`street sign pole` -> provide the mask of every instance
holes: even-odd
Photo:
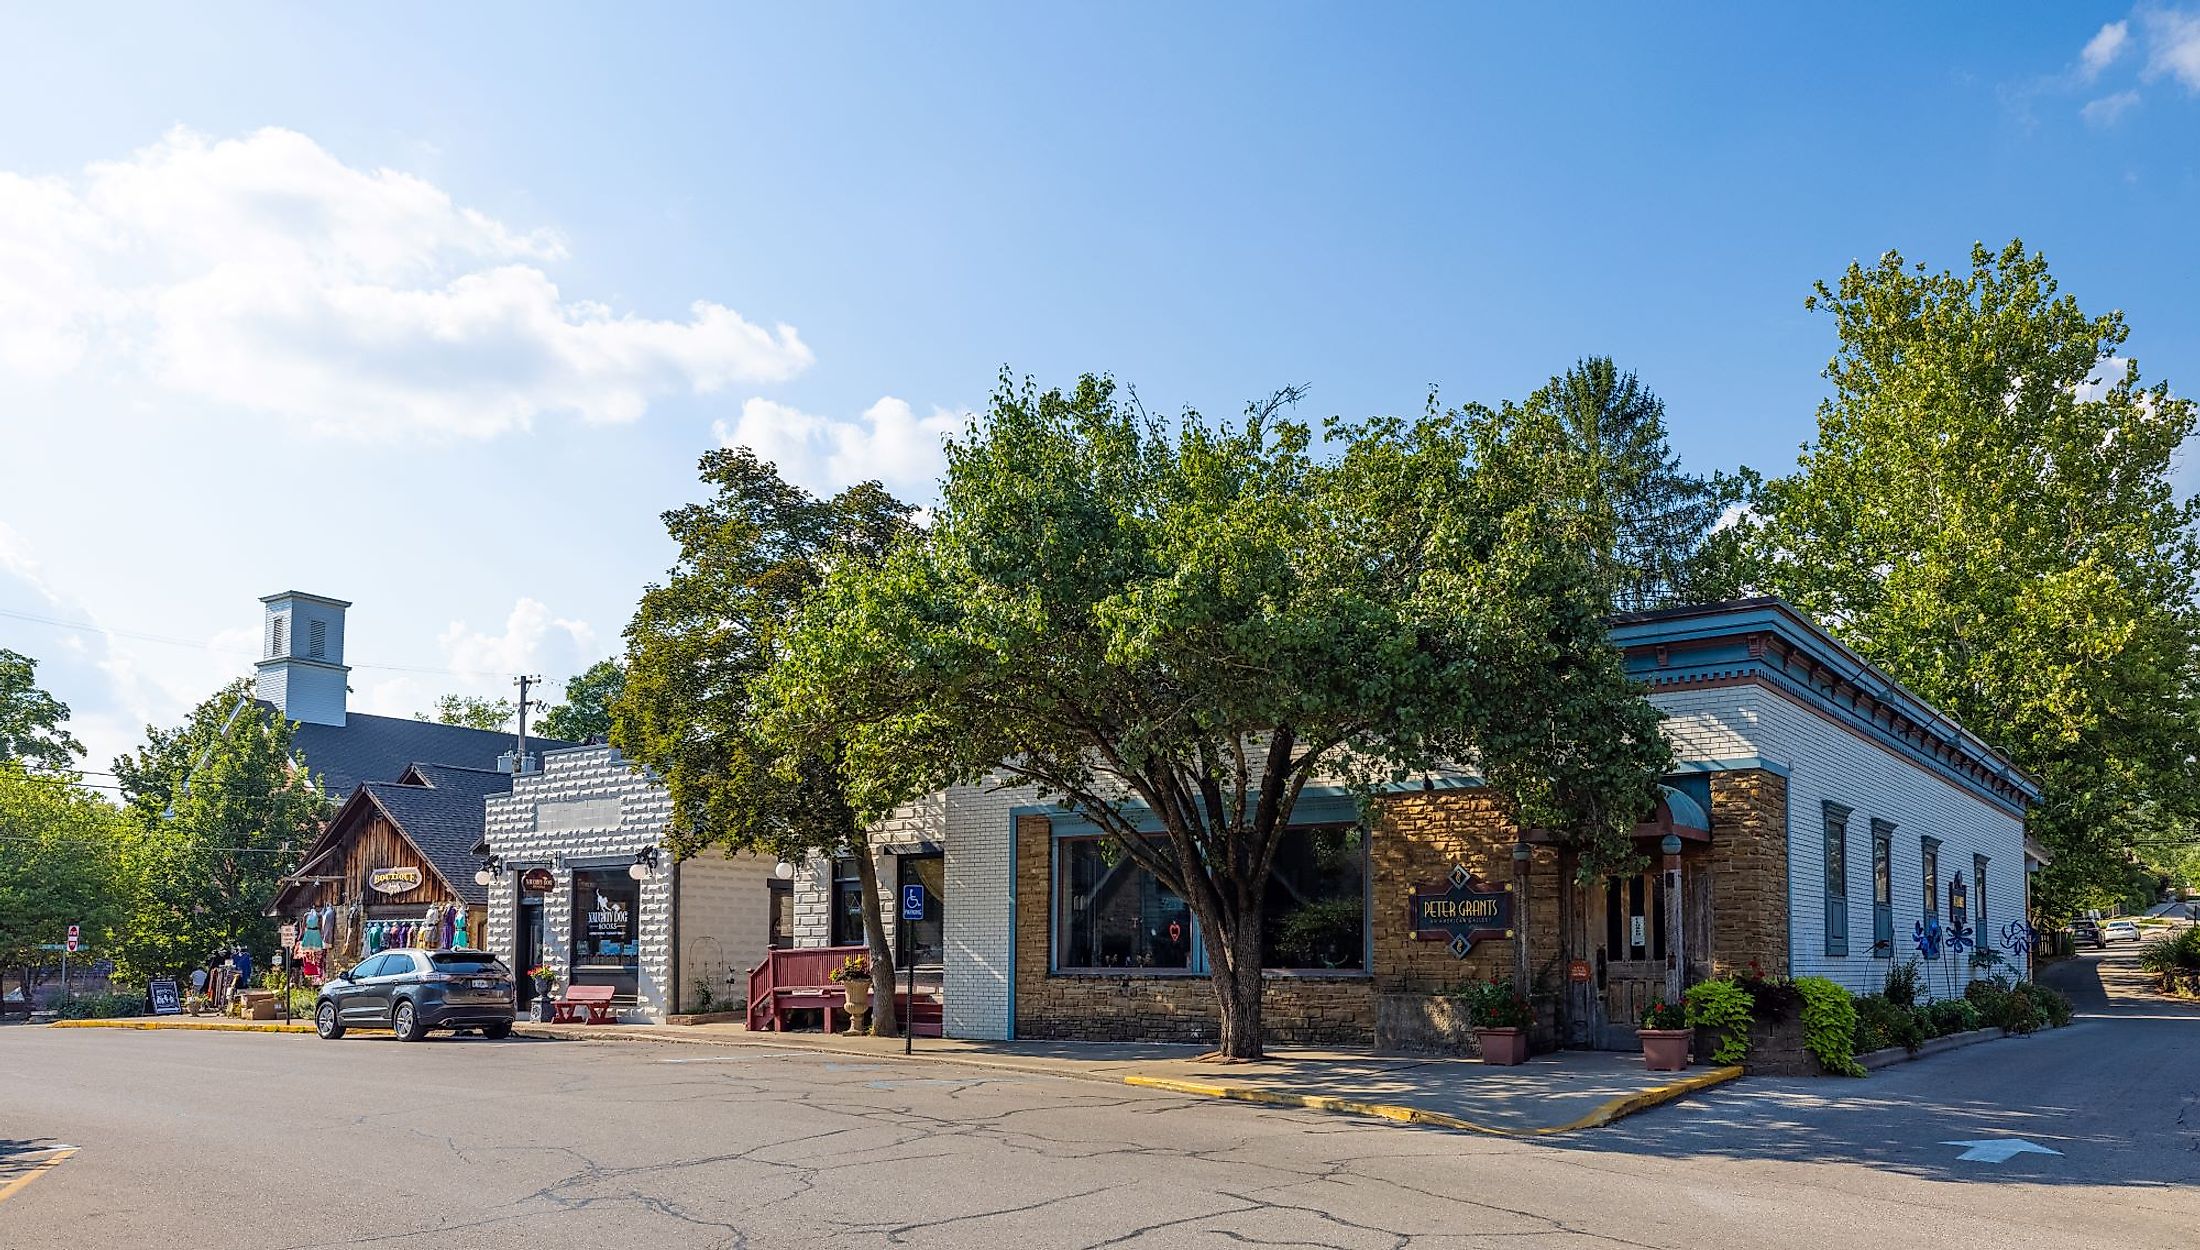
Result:
[[[913,1053],[913,1021],[915,1001],[915,960],[908,952],[913,951],[914,940],[903,944],[907,966],[907,998],[902,1017],[905,1055]],[[909,883],[902,887],[901,919],[904,925],[923,920],[925,913],[925,891],[921,883]],[[888,993],[893,992],[889,984]]]

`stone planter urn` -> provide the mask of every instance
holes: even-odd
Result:
[[[1494,1066],[1512,1066],[1524,1063],[1528,1057],[1529,1037],[1528,1030],[1521,1028],[1476,1028],[1474,1032],[1483,1061]]]
[[[871,1007],[872,987],[869,979],[851,978],[840,982],[845,994],[846,1008],[850,1016],[850,1032],[862,1032]]]
[[[1682,1071],[1690,1065],[1690,1054],[1695,1032],[1690,1029],[1645,1029],[1637,1029],[1637,1035],[1642,1045],[1646,1069],[1652,1071]]]

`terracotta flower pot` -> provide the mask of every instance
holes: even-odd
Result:
[[[1488,1064],[1499,1066],[1511,1066],[1524,1063],[1528,1057],[1528,1031],[1521,1028],[1476,1028],[1474,1032],[1483,1061]]]
[[[1652,1071],[1678,1071],[1686,1069],[1690,1064],[1690,1052],[1694,1034],[1691,1029],[1644,1029],[1636,1030],[1642,1045],[1646,1069]]]

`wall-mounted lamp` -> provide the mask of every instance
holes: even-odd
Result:
[[[628,867],[628,873],[631,878],[638,880],[647,880],[656,875],[661,856],[660,848],[650,847],[637,852],[634,863]]]
[[[474,874],[475,883],[485,887],[490,885],[504,874],[500,857],[491,855],[485,865]]]
[[[783,880],[791,880],[795,872],[795,866],[790,862],[782,860],[775,865],[774,873],[777,878]]]

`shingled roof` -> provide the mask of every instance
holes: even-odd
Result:
[[[514,734],[405,718],[349,713],[343,725],[295,723],[293,745],[304,757],[307,769],[321,778],[325,793],[344,800],[362,783],[388,781],[416,761],[429,761],[472,769],[493,770],[499,757],[513,749]],[[530,736],[527,740],[530,753],[574,745],[563,740]]]
[[[486,798],[510,791],[511,775],[491,769],[464,768],[445,764],[417,762],[406,765],[398,781],[361,782],[331,820],[293,878],[286,879],[274,907],[286,909],[293,886],[303,885],[318,863],[348,835],[363,807],[378,809],[444,881],[455,897],[468,904],[486,905],[488,892],[473,879],[480,863],[472,849],[483,837]]]

